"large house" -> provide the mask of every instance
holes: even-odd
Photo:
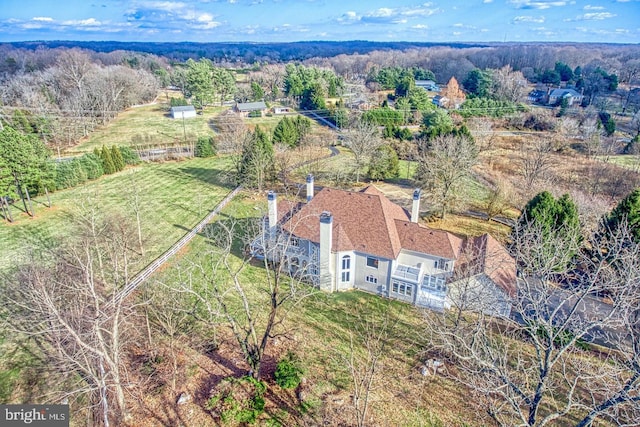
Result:
[[[576,105],[580,105],[585,97],[574,89],[568,88],[559,88],[549,91],[547,103],[549,105],[555,105],[560,104],[563,99],[566,99],[568,106]]]
[[[251,245],[252,254],[274,261],[282,261],[289,274],[297,276],[327,292],[357,289],[400,300],[419,306],[439,310],[462,304],[469,308],[495,315],[508,316],[510,312],[510,298],[515,295],[516,283],[515,263],[502,246],[489,235],[465,240],[451,233],[426,227],[418,224],[420,205],[420,190],[414,191],[411,215],[372,185],[359,192],[325,188],[314,195],[313,176],[307,178],[307,203],[279,200],[274,192],[268,193],[268,215],[264,221],[264,231]]]

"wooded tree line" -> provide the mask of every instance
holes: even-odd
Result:
[[[98,54],[77,49],[67,49],[33,53],[21,59],[28,62],[2,74],[0,97],[4,106],[2,119],[4,123],[19,128],[25,132],[36,134],[50,146],[76,143],[77,139],[88,135],[96,126],[105,124],[114,118],[118,112],[133,105],[151,101],[156,97],[160,79],[150,70],[143,68],[137,56],[128,57],[122,53],[116,55]],[[159,62],[149,60],[148,67],[162,70]],[[4,52],[4,62],[10,61],[12,52]],[[35,61],[38,66],[29,67],[30,61]],[[106,64],[101,63],[99,58],[105,59]]]

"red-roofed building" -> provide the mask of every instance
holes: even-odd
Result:
[[[460,276],[456,263],[460,259],[465,270],[474,265],[473,274],[489,295],[503,295],[504,307],[515,291],[515,263],[502,246],[489,235],[465,240],[451,233],[418,225],[420,190],[414,192],[411,214],[390,200],[373,185],[357,192],[326,188],[314,195],[313,177],[307,178],[307,203],[295,203],[285,200],[279,202],[274,192],[268,194],[269,214],[265,221],[265,233],[252,243],[252,254],[275,260],[283,257],[290,274],[297,275],[329,292],[341,291],[355,288],[438,310],[446,309],[457,303],[448,292],[450,285],[457,286]],[[505,310],[490,310],[491,314],[509,315]],[[476,256],[470,257],[472,247]],[[452,292],[454,298],[460,293]]]

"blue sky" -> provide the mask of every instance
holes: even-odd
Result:
[[[428,2],[405,0],[209,0],[167,1],[139,0],[128,1],[112,0],[2,0],[0,11],[0,41],[53,40],[176,41],[213,42],[238,41],[273,42],[320,40],[422,41],[428,42],[479,41],[558,41],[640,43],[640,0],[591,0],[587,1],[543,0],[436,0]]]

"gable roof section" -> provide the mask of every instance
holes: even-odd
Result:
[[[264,101],[257,101],[259,102],[242,103],[238,103],[237,102],[236,107],[238,111],[245,112],[251,111],[262,110],[266,109],[267,107]]]
[[[462,247],[463,240],[452,234],[442,230],[436,230],[424,227],[412,222],[396,220],[395,224],[400,240],[402,248],[413,251],[432,255],[447,259],[454,260],[458,258]]]
[[[195,107],[192,105],[189,105],[185,106],[175,106],[170,108],[170,111],[173,112],[181,112],[194,111],[195,113]]]
[[[401,244],[395,224],[396,220],[408,221],[409,217],[408,213],[401,207],[391,202],[376,187],[370,186],[359,192],[354,192],[325,188],[316,194],[314,198],[283,222],[283,228],[297,236],[314,242],[319,243],[319,231],[320,227],[318,217],[324,210],[332,213],[334,223],[332,239],[332,252],[353,250],[388,259],[395,259],[400,252]]]
[[[582,95],[573,89],[570,89],[564,88],[562,89],[555,89],[551,91],[549,96],[551,97],[555,97],[559,98],[561,97],[570,96],[574,98],[578,98],[583,96]]]
[[[501,244],[489,234],[485,234],[481,236],[470,238],[466,241],[463,249],[464,257],[456,267],[466,271],[462,271],[463,276],[468,276],[468,273],[475,274],[484,274],[508,295],[512,297],[516,296],[516,288],[517,278],[515,261]]]

